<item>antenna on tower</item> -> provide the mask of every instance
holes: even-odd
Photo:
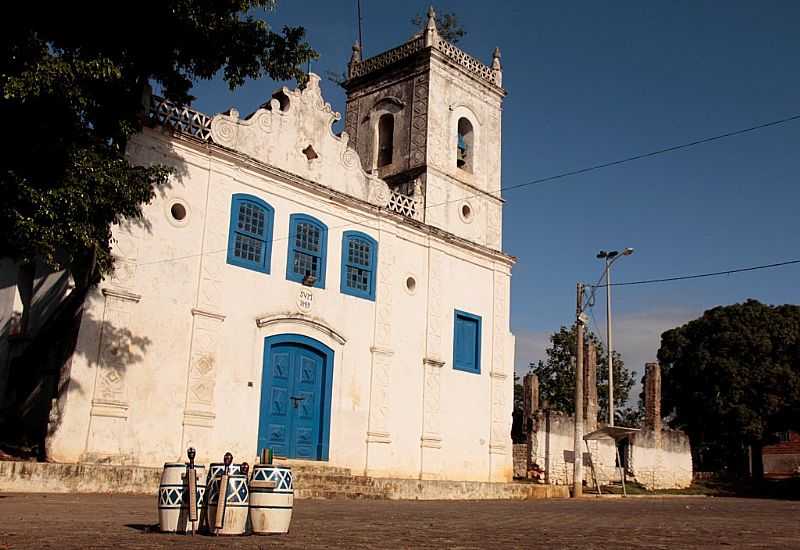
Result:
[[[362,53],[364,52],[364,47],[362,31],[362,25],[361,4],[361,0],[356,0],[357,6],[358,33],[358,40],[360,48]]]

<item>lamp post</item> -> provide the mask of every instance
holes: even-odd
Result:
[[[628,256],[635,252],[633,248],[627,247],[621,253],[618,251],[601,251],[597,254],[597,258],[605,260],[605,266],[604,273],[606,281],[607,339],[608,390],[608,426],[614,426],[614,398],[613,375],[613,338],[611,304],[611,267],[616,260],[623,256]]]

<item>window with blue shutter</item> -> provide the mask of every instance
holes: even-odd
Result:
[[[294,214],[290,216],[289,254],[287,262],[287,279],[302,283],[306,279],[313,282],[310,286],[321,288],[325,288],[325,280],[327,245],[327,226],[315,218],[304,214]]]
[[[233,194],[232,201],[228,240],[227,263],[241,267],[265,273],[270,273],[271,246],[273,226],[274,210],[268,203],[254,196],[245,194]]]
[[[480,374],[480,353],[481,331],[481,317],[455,309],[454,322],[454,337],[453,368],[457,370],[473,373]]]
[[[375,279],[377,264],[377,242],[366,234],[355,231],[346,231],[343,235],[342,245],[341,278],[340,288],[342,293],[351,295],[375,301]]]

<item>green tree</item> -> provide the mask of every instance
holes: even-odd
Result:
[[[747,471],[747,447],[752,447],[754,473],[758,478],[763,472],[760,450],[775,432],[800,428],[800,307],[794,305],[768,306],[753,299],[743,303],[709,309],[699,318],[662,334],[658,358],[662,364],[663,410],[674,415],[671,425],[686,431],[690,438],[697,465],[704,469]]]
[[[435,19],[438,35],[451,43],[456,44],[466,35],[466,31],[459,22],[456,14],[453,12],[449,13],[435,14]],[[421,13],[417,13],[410,23],[416,28],[421,28],[427,24],[428,16]]]
[[[42,259],[55,268],[69,267],[80,274],[76,282],[88,286],[113,269],[111,225],[141,218],[141,207],[153,198],[156,187],[166,184],[170,170],[163,166],[131,166],[125,155],[127,141],[142,128],[145,117],[143,106],[151,83],[158,86],[167,98],[186,105],[193,99],[189,93],[195,80],[210,79],[219,73],[233,90],[247,79],[266,76],[280,80],[305,77],[302,66],[316,54],[304,40],[303,27],[285,28],[276,34],[256,15],[275,6],[275,0],[152,0],[139,2],[15,4],[15,13],[5,13],[6,24],[0,37],[4,52],[0,58],[0,113],[6,130],[1,134],[3,155],[0,183],[0,255],[10,257],[24,265]]]
[[[550,408],[573,414],[575,410],[574,392],[575,388],[575,370],[573,360],[575,354],[577,337],[575,327],[563,327],[550,337],[551,345],[546,351],[546,359],[530,364],[530,370],[538,376],[540,385],[540,399],[547,402]],[[585,340],[594,342],[597,350],[597,373],[599,420],[603,422],[607,421],[608,401],[608,372],[606,351],[602,343],[591,331],[586,331]],[[619,405],[627,402],[634,380],[633,374],[625,367],[623,359],[617,351],[613,352],[614,377],[615,413],[615,424],[621,420],[620,413],[624,411]]]

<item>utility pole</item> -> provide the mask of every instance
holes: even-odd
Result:
[[[582,496],[582,456],[583,434],[583,390],[584,382],[583,378],[584,364],[584,320],[583,305],[585,286],[581,283],[577,283],[576,321],[576,333],[577,337],[575,370],[576,374],[575,389],[574,463],[573,478],[573,488],[572,495],[574,499]]]

